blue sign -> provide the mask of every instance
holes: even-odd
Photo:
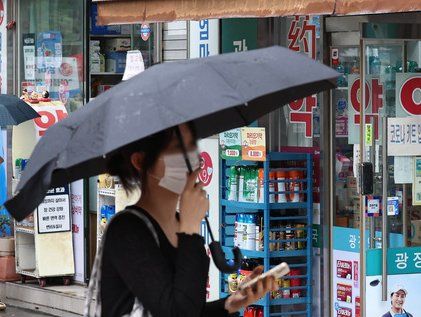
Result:
[[[387,215],[390,216],[394,216],[399,215],[399,197],[388,197],[387,200]]]

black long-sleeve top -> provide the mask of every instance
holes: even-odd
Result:
[[[103,253],[101,291],[102,317],[118,317],[130,312],[136,296],[153,317],[217,317],[230,316],[224,307],[225,303],[224,299],[213,302],[206,303],[206,285],[208,276],[209,260],[205,250],[203,238],[199,235],[178,234],[178,248],[173,247],[159,225],[145,210],[133,206],[129,208],[142,213],[150,219],[155,229],[159,239],[160,245],[158,246],[151,232],[143,221],[133,214],[126,214],[113,220],[108,228]]]

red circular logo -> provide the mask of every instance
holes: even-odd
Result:
[[[210,156],[207,152],[204,152],[200,153],[200,168],[201,170],[199,174],[199,179],[205,186],[209,185],[212,179],[213,175],[213,167],[212,160]]]
[[[4,18],[5,13],[4,9],[4,5],[2,0],[0,0],[0,25],[2,25]]]
[[[421,115],[421,76],[415,76],[417,77],[412,77],[406,80],[403,84],[400,90],[400,101],[404,109],[411,115]]]

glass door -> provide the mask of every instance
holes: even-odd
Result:
[[[360,212],[361,220],[360,235],[362,243],[360,250],[360,316],[382,316],[389,312],[394,316],[415,316],[421,309],[419,298],[421,291],[421,242],[420,237],[421,209],[417,197],[421,195],[421,67],[421,41],[413,35],[420,34],[421,25],[414,25],[382,23],[363,23],[362,28],[362,37],[360,51],[362,75],[360,80],[365,83],[363,91],[357,87],[358,92],[356,101],[365,100],[365,106],[355,113],[361,118],[358,149],[354,148],[359,154],[358,180],[360,197]]]

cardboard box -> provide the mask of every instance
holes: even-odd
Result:
[[[126,64],[126,52],[109,52],[107,53],[106,54],[106,72],[120,73],[124,73]]]
[[[90,33],[96,35],[104,35],[117,34],[121,34],[121,26],[118,25],[104,26],[97,25],[97,16],[98,18],[97,4],[92,4],[91,6],[90,27]]]
[[[131,39],[129,38],[116,38],[112,39],[107,39],[105,42],[105,51],[109,52],[122,51],[127,51],[131,49]]]

